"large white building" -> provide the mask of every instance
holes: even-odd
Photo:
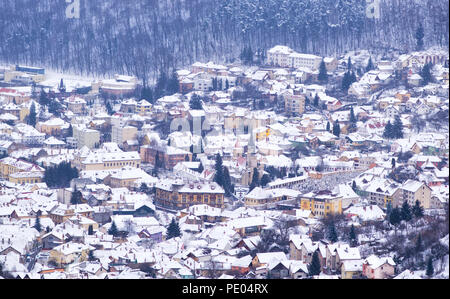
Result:
[[[268,50],[267,55],[268,64],[276,66],[284,67],[297,68],[308,68],[312,70],[318,69],[322,60],[322,57],[310,54],[306,54],[298,53],[288,47],[278,45]]]

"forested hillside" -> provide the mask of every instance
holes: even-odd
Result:
[[[169,71],[174,67],[182,67],[198,60],[215,60],[225,62],[237,57],[245,46],[267,49],[277,44],[284,44],[300,52],[329,55],[355,49],[368,48],[382,52],[389,48],[414,51],[415,41],[414,35],[419,23],[423,24],[425,31],[425,46],[448,44],[448,0],[381,0],[380,19],[366,18],[366,0],[138,0],[127,1],[119,0],[80,0],[81,14],[79,19],[67,19],[65,11],[68,4],[63,0],[1,0],[0,5],[0,60],[4,63],[19,63],[44,66],[58,70],[73,71],[83,74],[109,74],[114,73],[133,74],[141,78],[151,78],[161,70]]]

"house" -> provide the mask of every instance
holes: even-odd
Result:
[[[233,261],[231,265],[231,270],[234,271],[235,271],[241,274],[247,274],[250,270],[250,268],[252,264],[252,259],[251,255],[247,255]]]
[[[275,263],[276,264],[281,261],[287,261],[287,258],[284,252],[270,252],[266,253],[257,253],[255,257],[253,258],[252,263],[252,267],[256,269],[257,268],[265,266],[269,267]]]
[[[289,275],[290,265],[290,261],[288,260],[284,260],[282,261],[278,261],[271,263],[268,267],[268,274],[270,278],[277,279],[287,278]]]
[[[344,244],[346,245],[339,246],[335,249],[336,251],[336,270],[341,269],[342,263],[345,261],[357,261],[361,259],[360,253],[358,248],[356,246],[355,248],[348,246],[350,245]]]
[[[390,278],[394,276],[395,272],[395,267],[396,265],[392,258],[388,257],[379,257],[375,255],[371,255],[363,261],[363,275],[370,279],[381,279]]]
[[[291,278],[296,279],[302,279],[307,278],[309,274],[308,265],[302,261],[293,260],[289,260],[289,274]]]
[[[341,271],[341,279],[350,279],[361,278],[361,277],[363,270],[363,261],[364,260],[361,259],[357,260],[346,260],[342,262]]]
[[[402,197],[403,201],[407,201],[410,206],[415,205],[415,201],[419,201],[420,205],[425,209],[431,209],[431,196],[432,190],[428,185],[423,182],[416,181],[409,179],[401,186],[402,193]]]
[[[53,248],[49,253],[50,254],[49,261],[52,261],[59,265],[65,265],[73,263],[76,260],[82,261],[86,261],[90,250],[95,250],[95,248],[91,246],[80,243],[70,242],[58,246]]]
[[[255,216],[253,217],[247,217],[232,219],[227,222],[227,226],[231,228],[237,232],[243,237],[255,235],[259,235],[264,227],[273,221],[263,216]]]
[[[386,215],[381,209],[378,205],[374,205],[364,206],[356,205],[350,207],[343,212],[344,215],[349,218],[356,217],[363,223],[378,221],[382,221],[385,219]]]

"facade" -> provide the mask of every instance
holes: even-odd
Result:
[[[87,156],[81,163],[81,170],[100,170],[119,169],[128,166],[133,167],[140,168],[141,160],[138,152],[115,152],[111,153],[92,153]]]
[[[364,260],[363,265],[363,275],[370,279],[381,279],[390,278],[395,275],[395,269],[396,263],[389,257],[381,258],[374,255],[371,255]]]
[[[296,95],[286,94],[284,95],[285,105],[285,112],[288,113],[296,114],[300,115],[304,113],[305,109],[305,96],[303,95]]]
[[[178,210],[184,209],[197,204],[206,204],[218,208],[224,208],[224,190],[216,182],[196,182],[172,181],[166,180],[168,181],[161,181],[155,185],[156,192],[155,199],[155,204],[165,207]]]
[[[158,146],[146,145],[140,147],[140,155],[143,163],[150,163],[151,165],[168,169],[173,169],[174,166],[180,162],[192,160],[192,153],[174,147],[168,146]],[[157,161],[159,165],[155,165]]]
[[[44,168],[34,164],[21,160],[9,157],[7,157],[0,160],[0,173],[3,178],[9,178],[13,174],[21,172],[25,172],[28,173],[29,178],[27,179],[25,173],[24,176],[21,180],[20,175],[13,176],[12,180],[15,181],[37,179],[38,179],[38,173],[44,173]]]
[[[76,139],[77,143],[77,148],[81,148],[85,146],[91,149],[95,148],[96,146],[100,144],[100,132],[96,130],[85,128],[81,128],[81,129],[76,126],[73,126],[73,137]]]
[[[342,196],[335,194],[327,190],[314,193],[312,192],[306,194],[300,195],[300,206],[302,210],[310,210],[316,217],[321,218],[325,217],[330,214],[342,214]]]
[[[402,192],[402,196],[403,202],[407,201],[410,206],[414,206],[416,201],[419,201],[421,206],[425,209],[429,209],[432,208],[431,198],[432,192],[431,188],[422,182],[412,180],[408,180],[403,184],[401,188]]]

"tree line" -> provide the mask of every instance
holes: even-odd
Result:
[[[448,18],[449,14],[448,1],[442,0],[411,1],[407,0],[380,0],[380,19],[366,17],[366,0],[283,0],[176,0],[124,1],[116,0],[94,1],[81,1],[81,15],[79,19],[67,19],[65,13],[67,5],[64,1],[4,0],[0,3],[0,39],[0,56],[4,63],[38,65],[61,71],[74,71],[83,75],[109,75],[117,73],[135,75],[147,86],[163,72],[169,74],[173,69],[189,65],[196,61],[209,60],[228,62],[240,57],[244,63],[251,64],[265,57],[265,51],[277,44],[284,44],[300,52],[309,53],[325,56],[363,48],[370,48],[382,54],[393,48],[403,51],[415,50],[419,46],[425,48],[432,45],[447,45],[449,39]],[[418,19],[421,23],[418,31]]]

